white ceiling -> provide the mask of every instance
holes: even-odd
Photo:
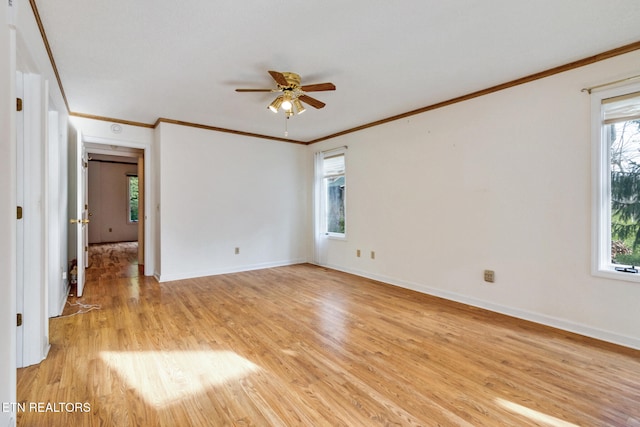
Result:
[[[339,0],[243,0],[184,0],[76,0],[54,1],[35,0],[71,111],[124,120],[153,124],[159,117],[277,137],[284,137],[284,114],[272,114],[266,107],[275,96],[269,93],[236,93],[234,88],[268,88],[276,86],[266,70],[291,71],[301,75],[303,85],[331,81],[338,87],[334,92],[309,93],[328,105],[320,111],[312,108],[288,121],[289,139],[309,141],[486,88],[640,41],[640,0]]]

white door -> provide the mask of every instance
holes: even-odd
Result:
[[[74,245],[77,271],[76,275],[77,279],[77,297],[82,296],[85,283],[85,269],[87,265],[88,255],[84,253],[88,251],[88,231],[87,227],[88,221],[87,191],[86,187],[87,173],[87,159],[81,132],[77,131],[76,138],[70,140],[75,147],[73,147],[73,155],[71,160],[75,166],[75,173],[69,178],[70,184],[70,188],[75,194],[75,208],[70,212],[71,216],[70,220],[71,226],[76,228],[70,231],[70,245]]]
[[[82,201],[82,219],[83,239],[82,243],[83,247],[84,268],[89,268],[89,254],[88,250],[89,240],[88,238],[89,234],[88,230],[90,221],[89,217],[88,194],[88,154],[84,145],[84,143],[81,143],[81,167],[82,175],[81,173]],[[85,278],[84,273],[82,278]],[[81,296],[81,291],[78,295]]]

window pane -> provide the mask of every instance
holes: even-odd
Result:
[[[345,233],[345,206],[344,202],[345,198],[345,179],[344,174],[340,176],[330,177],[325,178],[325,182],[327,214],[327,231],[330,233]]]
[[[324,221],[327,233],[338,234],[345,235],[345,157],[344,153],[336,153],[322,158],[322,164],[324,203]]]
[[[611,258],[613,263],[632,265],[640,265],[640,119],[618,122],[605,127],[607,139],[610,146],[611,189]]]
[[[138,210],[139,202],[138,198],[139,194],[138,183],[138,176],[128,176],[129,186],[129,222],[138,222]]]

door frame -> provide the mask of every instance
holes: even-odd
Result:
[[[142,238],[145,244],[144,259],[144,276],[152,276],[154,273],[154,254],[150,249],[154,247],[154,242],[151,230],[151,208],[152,204],[151,177],[152,169],[151,154],[151,144],[139,142],[109,138],[91,136],[83,134],[82,139],[83,146],[88,143],[94,144],[103,145],[105,150],[112,151],[112,147],[121,147],[138,149],[143,150],[144,168],[144,211],[144,232]],[[142,236],[138,236],[139,242]]]

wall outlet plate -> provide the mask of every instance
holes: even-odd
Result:
[[[494,283],[495,281],[495,272],[492,270],[484,270],[484,280],[485,282]]]

